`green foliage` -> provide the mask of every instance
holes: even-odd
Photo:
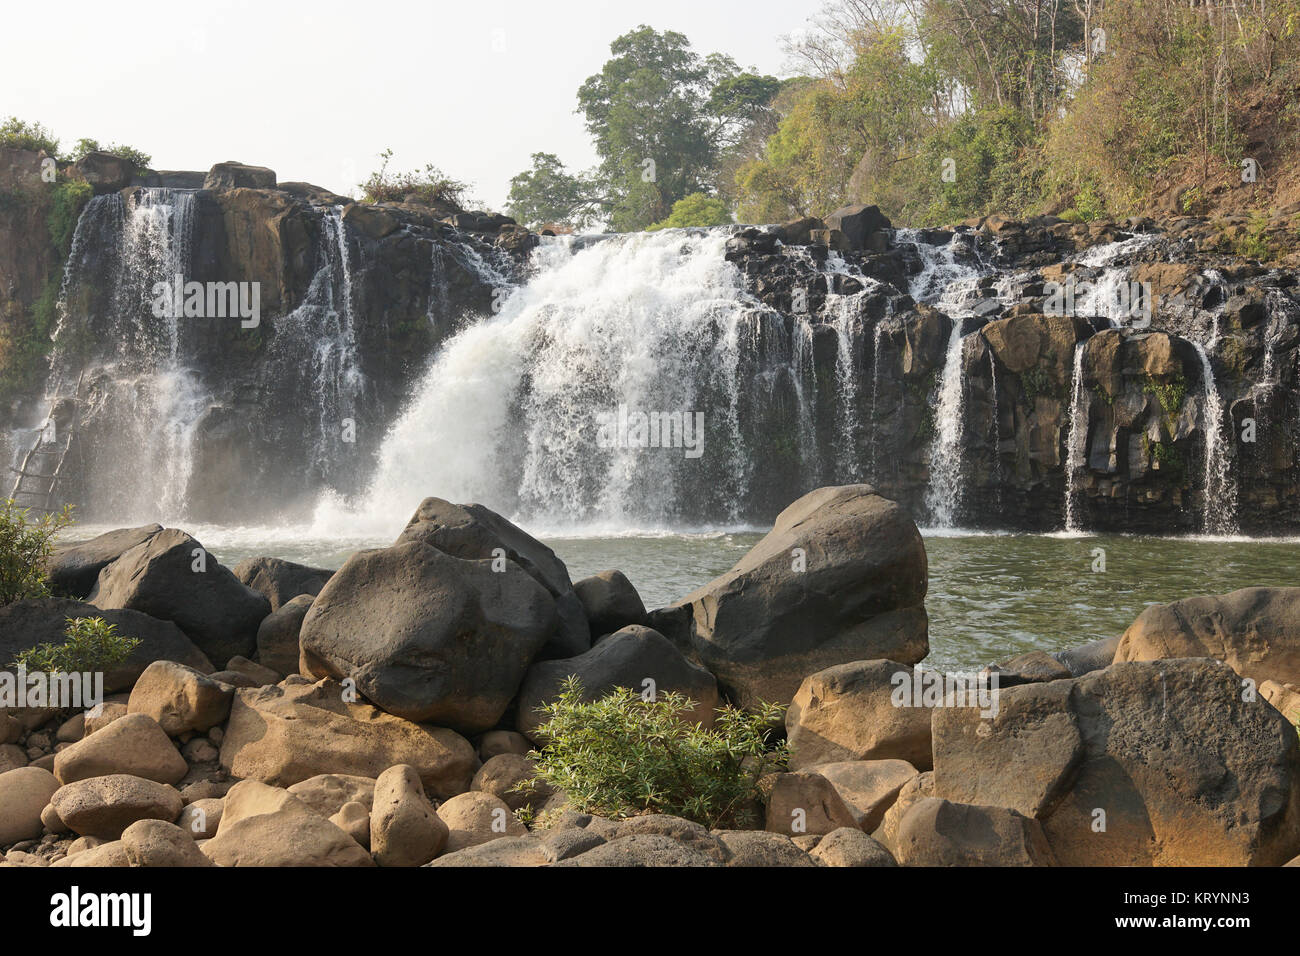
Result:
[[[28,123],[11,115],[0,127],[0,146],[35,151],[43,151],[53,157],[57,157],[59,142],[52,132],[38,123]]]
[[[102,617],[67,619],[66,641],[59,645],[44,643],[26,650],[11,664],[11,668],[48,674],[97,672],[106,671],[124,662],[141,642],[139,638],[129,638],[117,633],[116,625],[107,623]]]
[[[0,503],[0,607],[22,600],[49,597],[50,595],[44,563],[52,552],[52,541],[55,535],[72,521],[70,507],[57,514],[43,514],[33,520],[28,509],[21,508],[8,498]]]
[[[68,255],[77,222],[84,207],[94,193],[89,183],[82,180],[61,179],[54,184],[52,196],[52,207],[48,220],[48,227],[51,240],[63,259]]]
[[[135,169],[140,170],[149,169],[152,161],[152,156],[131,146],[115,144],[101,145],[98,141],[88,138],[78,139],[71,156],[72,161],[78,161],[93,152],[103,152],[128,161]]]
[[[411,201],[435,207],[461,209],[468,185],[448,177],[432,164],[427,164],[422,170],[398,173],[388,171],[393,152],[390,148],[380,154],[382,161],[380,168],[372,173],[362,185],[362,201],[371,203]]]
[[[605,208],[610,226],[621,231],[638,230],[668,217],[675,202],[693,193],[709,192],[727,149],[743,140],[745,130],[762,116],[780,83],[773,78],[743,73],[731,58],[717,54],[699,56],[682,33],[660,32],[643,25],[615,39],[610,48],[613,55],[598,74],[588,77],[578,91],[578,104],[601,161],[596,177],[605,195]]]
[[[647,227],[647,232],[667,228],[725,226],[733,221],[725,200],[718,197],[711,197],[703,193],[694,193],[674,203],[671,214],[665,219]]]
[[[1020,377],[1020,382],[1028,403],[1032,405],[1038,396],[1042,395],[1060,397],[1060,389],[1052,384],[1050,375],[1044,367],[1036,366],[1022,373]]]
[[[1144,432],[1142,439],[1143,452],[1152,460],[1156,469],[1168,475],[1170,480],[1176,484],[1181,483],[1187,473],[1186,464],[1181,454],[1172,445],[1167,445],[1162,442],[1151,442]]]
[[[596,175],[592,173],[570,174],[555,154],[539,152],[531,155],[532,168],[512,177],[506,212],[519,222],[534,228],[552,224],[578,229],[591,225],[611,203]]]
[[[620,688],[597,700],[586,701],[577,677],[569,677],[556,700],[539,709],[546,719],[537,732],[547,743],[541,751],[532,753],[540,779],[566,793],[576,809],[617,819],[648,812],[678,815],[710,827],[755,825],[760,795],[758,781],[764,774],[784,768],[788,755],[784,744],[772,741],[772,728],[779,725],[784,708],[766,704],[753,714],[727,705],[717,710],[713,729],[708,730],[689,719],[694,703],[679,693],[660,694],[656,701],[646,701],[630,689]]]
[[[1170,381],[1162,383],[1148,377],[1144,385],[1144,392],[1156,396],[1167,417],[1171,420],[1176,419],[1181,409],[1186,396],[1188,385],[1185,377],[1179,374]]]

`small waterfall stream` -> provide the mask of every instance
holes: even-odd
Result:
[[[1064,525],[1065,532],[1076,532],[1080,530],[1076,512],[1077,484],[1079,474],[1086,464],[1088,428],[1088,394],[1083,387],[1083,361],[1086,342],[1080,342],[1074,347],[1068,436],[1066,445],[1067,455],[1065,466]]]

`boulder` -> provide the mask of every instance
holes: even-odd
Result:
[[[140,643],[122,664],[105,673],[104,686],[108,693],[130,689],[148,666],[158,660],[174,661],[207,673],[213,669],[209,658],[172,622],[160,620],[134,610],[107,610],[79,601],[63,598],[47,598],[16,602],[0,608],[0,666],[7,667],[21,652],[44,643],[59,645],[64,643],[69,619],[98,617],[115,626],[118,635],[138,639]]]
[[[126,552],[146,542],[163,530],[161,525],[153,524],[135,528],[114,530],[85,541],[58,546],[45,563],[51,593],[83,600],[93,589],[101,570]]]
[[[324,773],[375,777],[397,763],[415,766],[427,792],[442,799],[466,791],[478,764],[471,743],[451,730],[418,724],[387,714],[368,704],[345,702],[343,686],[326,679],[315,684],[292,679],[275,686],[237,690],[220,750],[220,766],[234,776],[287,787]]]
[[[829,867],[896,867],[897,863],[891,853],[871,836],[855,828],[844,827],[833,831],[821,838],[810,852],[811,859],[818,865]]]
[[[809,834],[827,834],[841,827],[858,827],[859,815],[844,800],[834,785],[826,778],[811,769],[776,775],[769,793],[765,829],[770,832],[795,836]]]
[[[128,159],[100,150],[96,150],[86,154],[74,163],[72,169],[74,176],[83,179],[91,185],[96,195],[116,192],[129,186],[136,171],[133,163]]]
[[[646,609],[636,589],[621,571],[609,569],[574,583],[573,588],[585,610],[593,640],[616,631],[628,625],[643,624],[646,616]]]
[[[329,818],[335,815],[348,803],[358,803],[365,807],[368,813],[373,804],[375,779],[347,774],[321,774],[289,786],[288,791],[319,815]]]
[[[1259,684],[1259,694],[1270,703],[1291,723],[1300,725],[1300,688],[1292,684],[1283,684],[1273,681],[1265,681]]]
[[[370,809],[360,802],[351,801],[344,804],[334,813],[327,818],[351,837],[360,845],[368,850],[371,848],[370,821]]]
[[[446,826],[448,833],[444,850],[449,853],[497,839],[524,835],[527,831],[505,802],[490,794],[470,791],[445,801],[437,809],[437,815]]]
[[[534,867],[547,865],[550,861],[541,839],[533,834],[508,837],[445,854],[427,865],[431,867]]]
[[[1019,684],[1067,679],[1073,676],[1068,666],[1056,657],[1042,650],[1035,650],[1016,656],[1001,664],[992,666],[988,670],[997,674],[998,686],[1003,687],[1015,686]]]
[[[702,853],[719,863],[726,862],[729,855],[725,845],[712,833],[700,824],[675,815],[653,813],[628,818],[618,824],[616,830],[606,835],[607,840],[614,841],[640,835],[653,834],[667,836]]]
[[[1239,674],[1258,683],[1269,679],[1282,683],[1300,683],[1300,588],[1254,587],[1219,595],[1195,597],[1147,607],[1121,637],[1114,661],[1153,661],[1168,658],[1213,658],[1227,663]]]
[[[243,584],[267,598],[273,613],[295,598],[317,595],[333,574],[332,570],[315,568],[271,557],[258,557],[243,560],[232,568],[232,573]]]
[[[124,868],[132,866],[121,840],[115,840],[84,849],[74,855],[70,852],[68,856],[51,864],[52,867],[98,868]]]
[[[837,665],[808,676],[800,685],[791,702],[785,718],[792,770],[835,761],[898,759],[924,771],[931,767],[931,708],[906,691],[921,672],[891,660],[867,660]]]
[[[501,799],[514,811],[527,807],[540,808],[555,791],[543,781],[537,779],[536,765],[527,757],[514,754],[501,754],[488,759],[474,776],[471,786],[471,790],[489,793]],[[517,788],[531,779],[537,781],[522,792]]]
[[[253,780],[242,780],[231,787],[224,799],[218,834],[247,818],[270,813],[309,813],[314,812],[302,801],[286,789],[275,787]]]
[[[935,798],[924,798],[910,807],[900,822],[894,848],[898,862],[905,866],[1049,866],[1056,863],[1039,822],[1008,808],[966,805]]]
[[[1226,664],[1206,659],[1174,659],[1150,662],[1122,662],[1073,680],[1002,689],[997,717],[986,720],[970,709],[936,710],[934,718],[934,796],[1008,807],[1038,818],[1055,856],[1064,865],[1278,865],[1300,851],[1300,747],[1294,726],[1261,696],[1243,693],[1241,678]]]
[[[180,530],[167,529],[125,553],[102,571],[87,601],[101,609],[129,608],[176,624],[208,657],[222,666],[233,656],[254,653],[258,625],[271,612],[268,600],[238,581],[233,574],[208,554],[197,540]]]
[[[720,865],[719,861],[695,848],[664,835],[650,833],[636,835],[602,844],[566,860],[553,864],[558,867],[700,867]]]
[[[219,798],[202,798],[187,804],[175,823],[196,841],[214,837],[218,832],[224,809],[224,800]]]
[[[214,164],[208,172],[203,183],[203,189],[216,190],[240,188],[275,189],[277,182],[276,172],[268,168],[248,165],[235,161],[228,161]]]
[[[1111,638],[1100,639],[1081,646],[1056,652],[1053,656],[1067,668],[1072,676],[1077,677],[1107,667],[1113,662],[1120,639],[1119,635]]]
[[[487,732],[480,737],[478,743],[478,756],[485,763],[493,757],[502,754],[514,754],[522,756],[527,755],[532,748],[531,742],[523,735],[513,731],[494,730]]]
[[[264,665],[282,674],[298,673],[300,657],[299,639],[302,623],[314,600],[314,596],[305,594],[290,599],[264,619],[259,626],[257,636],[257,659]]]
[[[291,810],[248,816],[229,827],[224,827],[216,837],[203,843],[200,851],[218,866],[307,867],[371,867],[375,865],[369,853],[337,825],[313,813],[296,812]]]
[[[809,855],[794,844],[788,836],[764,831],[740,830],[714,830],[714,836],[723,846],[728,854],[725,865],[731,867],[809,867],[815,865]]]
[[[370,848],[376,863],[381,866],[408,867],[422,866],[432,860],[446,846],[450,830],[426,797],[417,771],[410,766],[398,765],[388,769],[376,779],[372,808],[369,819]]]
[[[657,694],[676,691],[696,702],[696,706],[682,716],[684,720],[712,728],[714,711],[720,700],[713,674],[687,660],[669,640],[653,629],[638,625],[630,625],[600,641],[588,651],[574,658],[539,662],[530,668],[519,691],[517,718],[519,731],[535,741],[542,717],[537,708],[556,699],[565,680],[571,675],[580,679],[584,700],[595,700],[608,694],[618,686],[641,693],[651,685]]]
[[[43,831],[42,814],[59,786],[57,779],[48,770],[27,766],[0,773],[0,847],[8,846],[21,841],[40,838]]]
[[[166,784],[177,784],[189,771],[188,765],[161,726],[151,717],[142,713],[129,713],[92,734],[60,751],[55,756],[54,775],[64,784],[109,774],[127,774]]]
[[[855,818],[857,827],[865,832],[872,832],[879,826],[885,813],[894,802],[903,786],[918,776],[917,770],[904,760],[876,760],[849,761],[821,764],[807,768],[806,772],[819,774],[830,782]]]
[[[108,840],[117,840],[127,827],[139,820],[153,819],[171,822],[178,818],[183,808],[181,797],[174,787],[141,777],[125,774],[108,774],[65,784],[50,799],[61,820],[73,831],[84,836],[93,836]]]
[[[194,839],[189,832],[171,823],[158,819],[145,819],[133,823],[124,830],[121,837],[122,848],[131,866],[136,867],[209,867],[214,864],[198,848]]]
[[[886,811],[879,826],[871,835],[876,840],[892,852],[900,823],[907,810],[915,803],[924,798],[934,796],[933,772],[927,771],[912,779],[901,788],[894,802]]]
[[[540,653],[542,657],[564,658],[580,654],[590,647],[591,632],[582,603],[575,592],[566,567],[553,551],[501,516],[478,504],[458,505],[436,498],[427,498],[421,504],[398,539],[397,544],[417,541],[450,555],[471,561],[502,557],[521,568],[543,586],[554,599],[557,623]]]
[[[225,670],[245,676],[252,682],[251,686],[259,687],[277,683],[286,675],[275,671],[268,667],[250,660],[241,656],[237,656],[230,659]]]
[[[885,251],[876,237],[883,231],[891,228],[891,222],[876,205],[849,205],[836,210],[825,218],[825,224],[829,229],[841,231],[852,250]]]
[[[300,637],[304,666],[313,676],[352,677],[365,697],[390,714],[416,721],[429,721],[472,735],[495,727],[518,690],[527,669],[556,626],[555,603],[545,589],[517,565],[507,561],[499,572],[493,569],[493,560],[465,560],[413,540],[393,547],[355,553],[320,592],[303,622]]]
[[[127,707],[129,713],[139,713],[152,717],[169,736],[178,736],[187,732],[204,732],[228,719],[234,688],[217,682],[195,669],[169,661],[156,661],[145,670],[132,690]]]
[[[887,658],[912,665],[928,654],[926,609],[927,561],[922,538],[905,510],[865,485],[820,488],[800,498],[779,515],[772,531],[728,572],[649,619],[654,626],[680,646],[687,646],[735,703],[749,708],[761,701],[782,703],[791,699],[805,676],[844,662]]]

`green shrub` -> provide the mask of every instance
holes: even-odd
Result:
[[[668,217],[647,227],[645,231],[655,231],[667,228],[702,227],[709,227],[729,224],[733,221],[725,199],[718,197],[711,197],[703,193],[693,193],[677,201]]]
[[[393,151],[389,149],[380,154],[383,162],[379,170],[373,172],[361,186],[364,202],[402,202],[411,197],[417,202],[434,206],[462,207],[468,185],[448,177],[432,164],[428,164],[420,171],[397,173],[389,172],[388,167]]]
[[[43,151],[53,157],[57,157],[59,141],[53,135],[52,131],[45,128],[39,123],[29,123],[12,116],[0,125],[0,146],[36,151]]]
[[[62,512],[43,515],[34,521],[29,519],[29,509],[20,508],[12,499],[5,499],[0,505],[0,607],[21,600],[46,597],[50,595],[44,563],[52,551],[52,540],[59,530],[71,523],[71,508],[65,508]]]
[[[619,688],[598,700],[586,701],[577,677],[569,677],[556,700],[538,710],[547,718],[537,731],[547,743],[542,750],[533,752],[538,778],[566,794],[576,809],[617,819],[644,813],[674,814],[710,827],[756,825],[760,777],[785,766],[787,755],[784,743],[771,740],[772,730],[782,718],[783,707],[765,704],[753,714],[730,706],[718,708],[713,730],[684,718],[696,704],[679,693],[663,693],[650,702],[627,688]],[[525,781],[519,788],[530,788],[536,781]]]
[[[152,160],[152,156],[131,146],[115,144],[102,145],[96,140],[89,138],[83,138],[77,141],[71,157],[73,161],[78,161],[93,152],[103,152],[128,161],[138,170],[148,169]]]
[[[106,671],[124,662],[141,642],[138,638],[126,637],[117,633],[116,626],[98,617],[69,619],[65,633],[66,641],[60,645],[45,643],[22,652],[10,667],[49,674],[95,672]]]

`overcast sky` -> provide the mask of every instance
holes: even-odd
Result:
[[[391,146],[395,171],[432,163],[472,186],[470,196],[498,209],[504,204],[510,177],[528,167],[532,151],[555,152],[572,170],[589,167],[595,158],[576,108],[576,88],[608,59],[610,40],[642,23],[687,34],[698,53],[727,52],[742,66],[781,74],[780,36],[801,28],[820,0],[604,0],[409,2],[402,0],[279,2],[272,0],[133,0],[129,4],[64,0],[58,4],[9,2],[0,7],[6,53],[0,60],[0,118],[12,115],[50,127],[68,150],[81,137],[132,145],[151,154],[157,169],[203,169],[227,159],[273,167],[282,181],[308,181],[346,195],[378,164],[377,154]]]

